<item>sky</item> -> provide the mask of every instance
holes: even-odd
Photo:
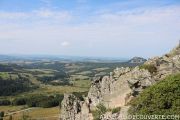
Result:
[[[161,56],[169,51],[178,44],[180,37],[180,0],[0,0],[0,54],[39,55],[37,54],[46,55],[56,55],[79,56],[108,57],[118,57],[127,58],[137,56],[148,58],[155,56]]]

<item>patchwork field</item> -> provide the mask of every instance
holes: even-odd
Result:
[[[87,62],[76,62],[72,63],[48,61],[35,62],[28,62],[22,63],[20,62],[11,64],[9,63],[0,63],[0,83],[3,87],[0,88],[1,93],[0,98],[0,112],[4,112],[4,120],[8,120],[10,119],[14,120],[25,119],[41,119],[54,120],[58,119],[60,111],[59,102],[63,101],[62,100],[63,93],[72,93],[82,98],[87,95],[87,91],[88,91],[91,85],[91,81],[94,76],[109,75],[109,72],[118,67],[124,67],[128,66],[132,67],[136,64],[122,63],[101,63],[91,62],[93,63]]]

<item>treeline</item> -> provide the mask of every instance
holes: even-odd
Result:
[[[13,106],[27,105],[29,107],[40,107],[47,108],[59,106],[59,105],[63,99],[65,97],[61,94],[57,94],[48,96],[44,95],[34,95],[26,97],[18,97],[12,100],[12,101],[4,99],[5,100],[0,100],[0,106],[4,106],[15,105]]]
[[[48,62],[49,63],[43,62],[34,62],[36,63],[29,64],[25,64],[24,63],[23,68],[30,69],[51,69],[63,72],[65,69],[64,65],[65,67],[65,63],[55,62],[52,63]]]
[[[16,64],[12,63],[7,63],[9,64],[0,64],[0,72],[12,72],[16,70],[14,69],[18,69],[18,70],[22,69],[22,66],[20,66]]]
[[[47,76],[37,77],[38,79],[39,80],[43,82],[44,83],[45,83],[55,80],[61,79],[62,81],[69,77],[66,73],[62,72],[55,72],[53,76]]]
[[[41,76],[37,76],[37,79],[42,82],[46,84],[59,85],[70,85],[69,80],[69,75],[67,73],[63,72],[55,72],[54,75],[50,76],[45,76],[47,75],[43,76],[39,77]],[[52,82],[56,80],[57,80],[56,82]]]
[[[28,78],[24,77],[23,77],[20,75],[18,75],[18,78],[13,78],[11,77],[7,79],[3,79],[0,75],[0,96],[4,96],[17,95],[15,94],[25,92],[36,88],[38,87],[34,85],[33,85]]]
[[[47,95],[38,94],[34,95],[26,96],[14,98],[13,100],[5,99],[0,99],[0,106],[7,106],[11,105],[15,106],[26,105],[29,107],[38,107],[47,108],[59,106],[62,101],[64,97],[64,96],[65,95],[61,94],[48,95],[50,96]],[[88,92],[75,92],[71,93],[73,94],[77,97],[82,101],[84,101],[84,98],[87,96]]]

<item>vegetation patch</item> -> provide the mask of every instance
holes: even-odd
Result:
[[[180,74],[175,74],[177,75],[173,75],[169,76],[155,85],[152,86],[144,90],[142,94],[140,94],[140,96],[130,102],[132,106],[129,111],[130,113],[130,114],[149,115],[155,115],[153,114],[160,115],[180,115]]]
[[[92,113],[94,120],[100,120],[101,115],[105,114],[108,110],[103,104],[100,104],[96,106],[97,109],[93,111],[92,112]]]
[[[144,64],[138,67],[141,69],[146,69],[147,70],[152,74],[157,72],[157,68],[153,65],[149,64]]]
[[[26,102],[29,107],[40,107],[47,108],[59,106],[59,102],[60,104],[61,102],[62,101],[64,96],[62,95],[58,95],[58,94],[56,95],[47,96],[43,95],[35,95],[28,97]]]
[[[4,96],[15,95],[18,93],[20,93],[32,90],[33,89],[37,88],[37,86],[33,85],[28,78],[24,77],[23,78],[20,74],[18,77],[18,78],[15,79],[11,78],[8,79],[4,79],[0,77],[0,87],[1,85],[0,90],[0,96]]]
[[[72,94],[74,95],[82,101],[84,101],[84,96],[85,98],[88,94],[88,91],[84,92],[73,92]]]
[[[112,109],[112,114],[117,113],[119,113],[121,109],[121,107],[117,107]]]

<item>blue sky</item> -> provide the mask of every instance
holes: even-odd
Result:
[[[136,56],[149,57],[161,55],[167,52],[177,44],[180,38],[180,0],[100,0],[0,0],[0,54],[39,54],[62,55],[84,56],[113,57],[131,57]]]

